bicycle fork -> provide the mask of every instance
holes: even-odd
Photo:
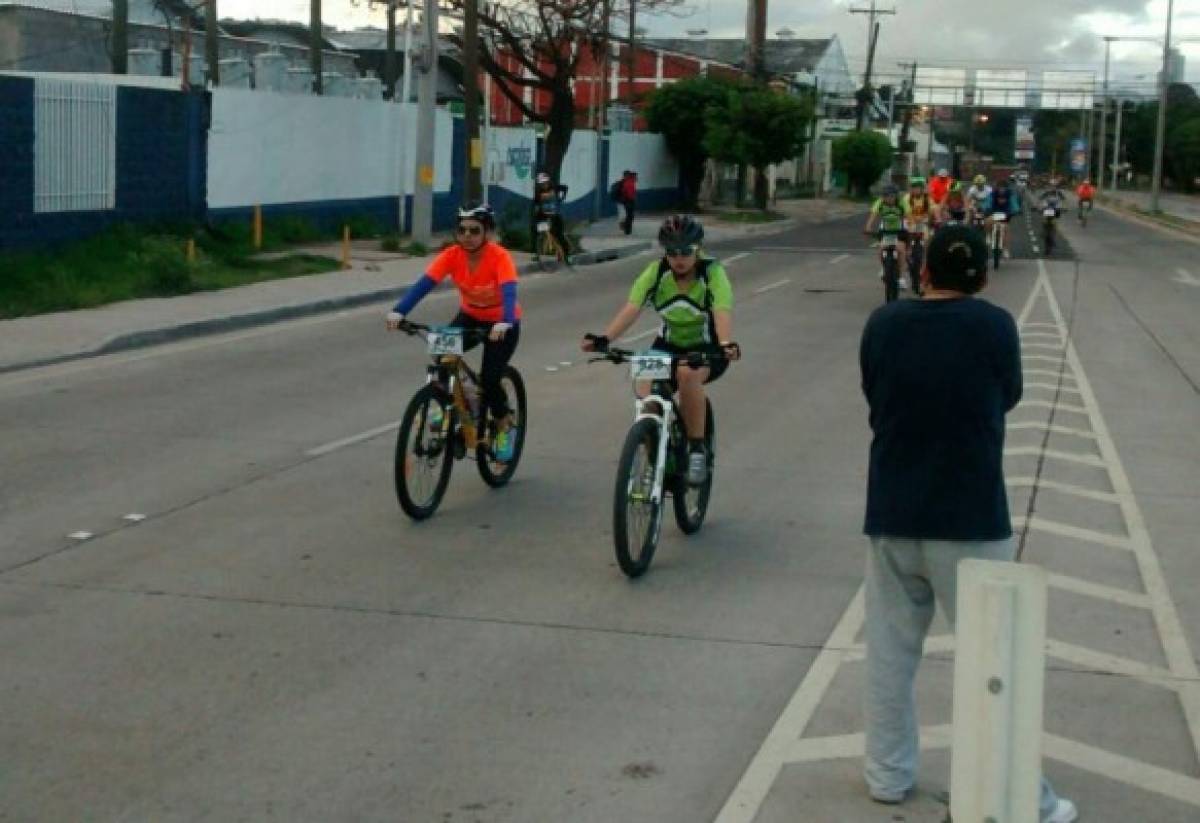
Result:
[[[667,453],[670,446],[670,428],[674,412],[672,403],[656,396],[652,395],[644,399],[635,400],[635,423],[644,419],[654,420],[659,428],[653,483],[651,494],[651,503],[658,504],[662,503]],[[661,413],[648,409],[652,404],[661,408]]]

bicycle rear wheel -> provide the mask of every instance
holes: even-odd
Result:
[[[643,419],[634,423],[627,436],[619,460],[614,493],[613,532],[616,559],[622,571],[630,578],[640,577],[648,568],[654,555],[661,530],[662,514],[662,499],[654,503],[653,498],[659,431],[659,425],[655,420]]]
[[[407,515],[416,520],[428,519],[435,512],[447,488],[453,464],[453,429],[454,410],[452,400],[439,386],[427,385],[419,390],[411,400],[402,418],[398,433],[394,461],[394,475],[395,489],[400,506]]]
[[[542,271],[550,271],[557,267],[561,253],[557,242],[550,231],[540,232],[537,239],[536,252],[537,261]]]
[[[708,462],[707,478],[703,484],[696,486],[686,483],[686,462],[676,460],[679,471],[674,481],[673,494],[673,504],[675,519],[678,526],[685,534],[694,534],[702,528],[711,494],[715,461],[715,421],[711,403],[706,397],[706,433],[705,438]],[[680,423],[680,435],[682,436],[682,424]],[[681,442],[686,443],[686,437]]]
[[[523,450],[527,428],[527,397],[522,377],[512,365],[506,367],[501,380],[501,386],[507,396],[512,426],[509,431],[509,436],[514,438],[512,458],[506,462],[496,460],[490,446],[481,442],[477,448],[477,465],[481,478],[490,486],[497,488],[507,484],[515,473]],[[495,442],[496,424],[488,411],[484,429],[489,444]]]

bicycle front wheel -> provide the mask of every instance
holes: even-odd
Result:
[[[394,462],[395,489],[400,506],[407,515],[416,520],[425,520],[435,512],[447,488],[453,463],[453,402],[444,391],[433,385],[426,385],[415,394],[403,415],[398,433]]]
[[[884,279],[885,302],[891,302],[897,299],[899,295],[898,280],[898,260],[894,257],[885,255],[883,265],[885,274]]]
[[[688,484],[682,471],[685,467],[681,466],[681,473],[676,479],[673,494],[673,505],[676,522],[681,531],[689,535],[698,532],[704,522],[710,498],[715,464],[715,421],[711,403],[706,397],[706,433],[705,437],[708,462],[708,470],[705,482],[699,486]]]
[[[617,562],[624,573],[631,578],[640,577],[648,568],[656,549],[661,529],[662,501],[654,502],[654,487],[658,449],[659,423],[650,419],[643,419],[635,423],[628,433],[619,460],[614,493],[613,527],[614,545]]]
[[[536,251],[539,264],[543,271],[548,271],[557,267],[560,257],[559,247],[551,232],[547,231],[539,234]]]
[[[477,447],[477,465],[481,478],[490,486],[497,488],[507,484],[515,472],[523,450],[527,428],[527,400],[525,387],[521,376],[517,370],[511,366],[507,366],[501,379],[501,387],[507,398],[507,404],[510,411],[510,422],[509,437],[513,438],[513,450],[511,459],[505,462],[496,460],[490,445],[482,443]],[[495,443],[496,423],[488,412],[485,425],[489,443]]]

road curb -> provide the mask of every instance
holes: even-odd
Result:
[[[37,360],[0,365],[0,375],[55,365],[137,349],[158,346],[186,339],[226,333],[316,315],[329,313],[381,302],[398,300],[410,286],[402,286],[289,305],[131,332],[113,337],[96,348]],[[632,256],[650,248],[652,244],[647,241],[617,248],[581,253],[572,261],[578,265],[593,265]],[[537,265],[531,262],[518,266],[521,275],[541,270]]]
[[[580,253],[572,256],[572,266],[595,265],[634,256],[652,248],[653,244],[649,241],[636,241],[620,247]],[[542,272],[541,264],[533,261],[529,261],[518,266],[518,273],[522,275]],[[567,266],[558,266],[553,271],[570,270]]]
[[[1113,215],[1131,222],[1162,231],[1176,238],[1200,245],[1200,239],[1183,227],[1157,220],[1154,216],[1143,213],[1118,201],[1106,198],[1096,203],[1100,208]]]

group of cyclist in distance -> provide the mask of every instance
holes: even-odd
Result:
[[[968,187],[953,179],[947,169],[940,169],[930,183],[921,175],[910,178],[908,192],[902,195],[897,185],[887,184],[870,209],[864,229],[865,234],[879,239],[884,249],[895,246],[899,259],[898,272],[913,271],[912,291],[920,295],[919,277],[915,276],[920,267],[919,255],[923,245],[942,225],[965,224],[987,234],[995,229],[998,243],[996,265],[1002,250],[1005,260],[1011,257],[1010,237],[1005,224],[1022,210],[1022,199],[1026,190],[1025,179],[1013,175],[999,178],[993,187],[984,174],[976,174]],[[1066,198],[1058,178],[1052,178],[1037,202],[1047,219],[1057,219],[1061,214]],[[1093,205],[1096,190],[1086,178],[1075,191],[1080,207],[1080,219],[1084,222]],[[907,285],[901,273],[898,286],[903,289]]]

